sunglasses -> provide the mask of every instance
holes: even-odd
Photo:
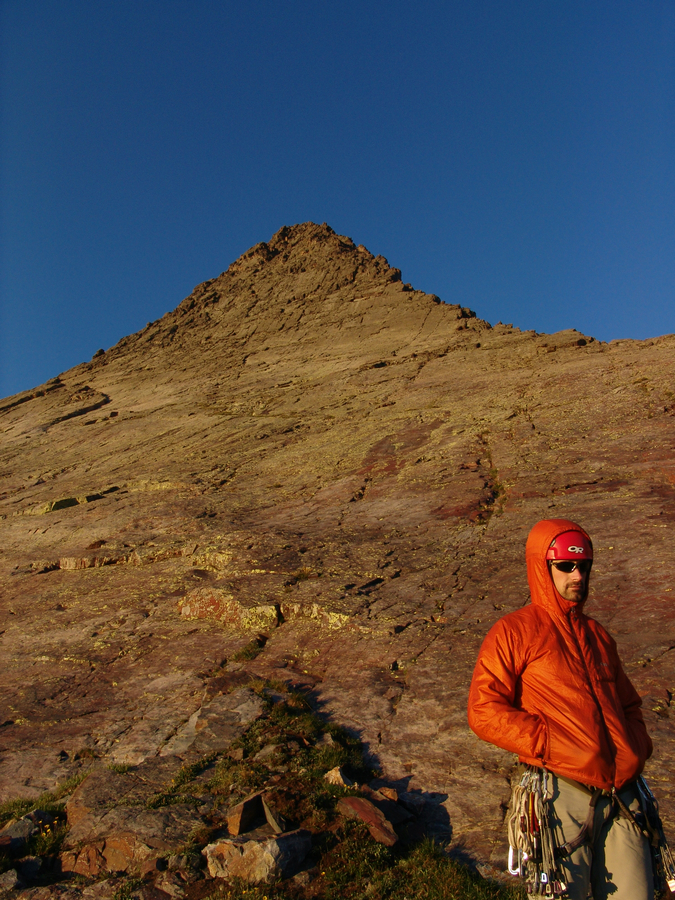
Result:
[[[570,560],[554,561],[550,561],[551,565],[556,567],[556,569],[564,573],[569,574],[578,569],[583,574],[587,574],[590,572],[592,564],[592,560],[585,559],[585,560],[576,561]]]

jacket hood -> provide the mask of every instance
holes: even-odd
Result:
[[[575,523],[566,519],[549,519],[538,522],[531,530],[526,545],[526,554],[527,574],[532,602],[545,608],[547,612],[554,616],[566,615],[573,607],[582,607],[585,600],[580,603],[565,600],[556,590],[550,575],[546,559],[546,554],[551,543],[557,536],[565,532],[575,531],[585,536],[592,545],[590,537],[585,530]]]

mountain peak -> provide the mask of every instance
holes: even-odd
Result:
[[[280,228],[269,241],[256,244],[230,265],[224,273],[197,286],[178,307],[140,332],[125,339],[93,364],[104,365],[142,349],[144,357],[159,366],[174,365],[176,354],[187,364],[201,367],[217,357],[219,365],[238,365],[243,357],[267,351],[285,363],[303,346],[312,354],[358,360],[358,364],[407,351],[414,342],[416,351],[472,341],[468,332],[482,332],[491,327],[466,308],[442,303],[437,296],[419,291],[401,281],[401,272],[380,255],[376,256],[350,238],[336,234],[327,224],[306,223]]]

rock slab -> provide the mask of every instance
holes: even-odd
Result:
[[[337,808],[340,813],[346,817],[358,819],[367,825],[368,829],[375,840],[387,846],[392,847],[398,842],[398,837],[392,824],[381,810],[370,801],[361,797],[344,797],[339,800]]]

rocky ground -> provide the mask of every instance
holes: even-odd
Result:
[[[307,224],[284,229],[202,285],[165,317],[43,386],[0,402],[0,605],[2,616],[0,799],[36,797],[95,766],[165,765],[194,746],[217,746],[238,725],[224,686],[243,673],[301,687],[321,715],[352,730],[367,746],[368,762],[400,790],[433,793],[447,817],[450,846],[488,868],[503,866],[502,815],[512,757],[480,742],[467,727],[465,709],[472,668],[481,639],[497,617],[527,602],[523,542],[537,519],[562,515],[579,521],[594,537],[596,556],[588,608],[615,636],[630,676],[644,697],[645,715],[657,750],[646,772],[668,819],[675,824],[671,699],[675,695],[672,531],[675,518],[675,336],[605,344],[571,330],[548,336],[483,322],[471,311],[414,290],[383,260],[324,226]],[[255,658],[233,660],[258,635]]]

